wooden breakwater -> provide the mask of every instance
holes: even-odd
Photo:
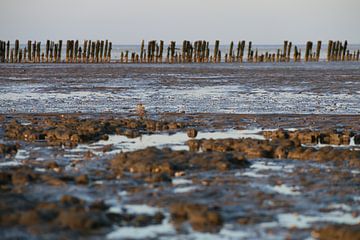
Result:
[[[211,49],[209,41],[204,40],[192,41],[185,40],[178,46],[175,41],[171,41],[166,45],[164,41],[150,40],[146,45],[144,40],[141,41],[139,51],[132,51],[126,50],[121,52],[119,58],[112,58],[112,51],[113,47],[112,42],[105,40],[85,40],[81,43],[79,40],[55,41],[47,40],[44,45],[39,42],[30,40],[21,46],[19,40],[15,40],[12,44],[8,41],[0,41],[0,63],[111,63],[191,63],[240,63],[244,62],[255,63],[269,62],[273,63],[284,62],[318,62],[321,58],[322,41],[317,41],[316,45],[312,41],[308,41],[305,46],[305,51],[303,54],[300,47],[287,40],[283,41],[283,47],[277,49],[273,52],[268,51],[262,52],[255,48],[251,41],[240,40],[236,43],[231,41],[227,50],[222,52],[220,46],[220,41],[217,39]],[[359,61],[360,49],[350,49],[347,41],[337,41],[329,40],[328,42],[325,60],[329,62],[338,61]]]

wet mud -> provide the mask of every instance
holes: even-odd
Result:
[[[166,114],[152,118],[127,114],[118,115],[46,114],[2,114],[1,132],[2,136],[0,170],[0,235],[5,239],[89,238],[94,239],[269,239],[358,239],[360,218],[359,197],[360,154],[358,116],[331,116],[326,119],[327,124],[323,124],[320,116],[281,115],[281,119],[289,119],[289,127],[268,129],[276,121],[273,116],[261,115],[223,115],[219,116],[202,114],[182,115]],[[158,139],[162,135],[169,144],[156,142],[140,145],[136,141],[150,141],[152,134]],[[134,144],[133,149],[113,151]],[[298,122],[299,128],[290,128],[294,122]],[[313,123],[311,128],[306,126],[309,120]]]

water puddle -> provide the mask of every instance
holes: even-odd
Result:
[[[129,138],[125,136],[119,135],[110,135],[108,140],[102,140],[95,143],[89,145],[83,144],[77,146],[76,148],[69,150],[70,154],[89,151],[94,151],[95,154],[100,155],[104,154],[100,149],[107,145],[111,145],[111,150],[105,154],[116,154],[122,152],[128,152],[147,148],[148,147],[156,147],[161,148],[168,147],[174,150],[189,150],[189,147],[185,143],[190,139],[185,132],[179,132],[172,134],[158,134],[144,135],[134,138]],[[260,134],[261,130],[260,129],[248,130],[232,130],[209,132],[199,132],[196,139],[221,139],[232,138],[236,139],[245,138],[250,138],[262,140],[265,138]]]
[[[329,222],[341,224],[358,224],[360,221],[360,216],[355,217],[350,213],[346,213],[339,211],[332,211],[334,212],[322,213],[321,213],[316,216],[304,215],[292,213],[288,213],[280,214],[277,216],[278,222],[281,226],[288,228],[294,228],[292,227],[303,228],[307,228],[311,227],[311,224],[317,222]]]

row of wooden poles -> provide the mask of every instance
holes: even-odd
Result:
[[[41,42],[38,42],[29,40],[24,48],[20,48],[19,40],[15,40],[14,48],[10,48],[10,41],[0,41],[0,62],[3,63],[61,63],[62,62],[62,39],[57,42],[47,40],[46,42],[45,51],[41,52]],[[66,46],[66,54],[65,63],[97,63],[110,62],[111,58],[112,43],[107,40],[106,41],[100,40],[95,41],[87,40],[84,41],[82,46],[80,45],[78,40],[68,40]]]
[[[259,53],[258,49],[254,49],[250,40],[246,50],[246,41],[238,41],[236,50],[233,42],[230,43],[229,50],[225,53],[223,59],[220,47],[220,41],[216,39],[212,55],[210,51],[209,42],[204,40],[192,42],[184,40],[180,49],[178,48],[175,41],[171,41],[166,49],[164,49],[164,41],[160,40],[159,42],[155,40],[149,41],[146,47],[143,39],[140,46],[140,53],[134,52],[122,51],[120,55],[120,59],[114,62],[127,63],[219,63],[223,60],[227,63],[238,62],[291,62],[289,61],[299,62],[302,60],[301,55],[301,49],[297,46],[286,40],[283,44],[283,48],[279,49],[275,52],[271,52]],[[24,48],[20,48],[19,40],[15,40],[14,47],[10,48],[10,41],[0,41],[0,63],[59,63],[63,62],[68,63],[105,63],[111,61],[112,43],[107,40],[84,40],[82,45],[78,40],[67,40],[66,47],[65,60],[62,60],[62,39],[57,42],[46,40],[45,51],[41,51],[41,42],[38,42],[29,40]],[[328,43],[327,56],[326,61],[359,61],[360,50],[354,51],[349,50],[347,41],[342,42],[330,40]],[[322,42],[317,40],[316,49],[312,41],[307,41],[304,57],[305,62],[319,61],[321,52]],[[245,48],[247,54],[245,57]],[[294,51],[292,55],[292,48]]]

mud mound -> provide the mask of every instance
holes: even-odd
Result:
[[[108,134],[120,134],[132,138],[140,136],[142,132],[161,131],[183,129],[187,124],[176,122],[167,122],[151,120],[137,119],[119,119],[115,118],[95,119],[85,119],[74,117],[70,115],[56,115],[49,117],[31,117],[24,119],[11,120],[5,124],[5,138],[12,139],[30,141],[45,141],[50,145],[60,145],[73,146],[79,143],[85,143],[94,142],[100,140],[104,140],[108,139]]]
[[[223,171],[235,168],[249,167],[249,163],[242,154],[234,153],[207,152],[203,153],[196,153],[185,151],[173,151],[169,149],[161,149],[163,150],[151,147],[149,148],[129,153],[124,153],[120,154],[113,159],[111,163],[112,168],[117,174],[121,174],[124,172],[138,173],[144,175],[151,175],[166,174],[173,176],[177,172],[183,171],[200,170],[204,171],[209,170],[218,170]]]
[[[210,152],[214,151],[219,152],[234,152],[243,153],[248,158],[271,158],[286,159],[309,160],[313,160],[321,162],[328,161],[333,161],[339,164],[347,163],[353,167],[360,167],[360,151],[353,151],[349,149],[341,149],[329,146],[321,148],[309,147],[305,147],[300,144],[300,140],[296,138],[291,139],[285,138],[275,138],[271,141],[267,140],[239,139],[221,139],[215,140],[211,139],[193,140],[186,141],[191,151],[197,151],[200,149],[205,152]]]

